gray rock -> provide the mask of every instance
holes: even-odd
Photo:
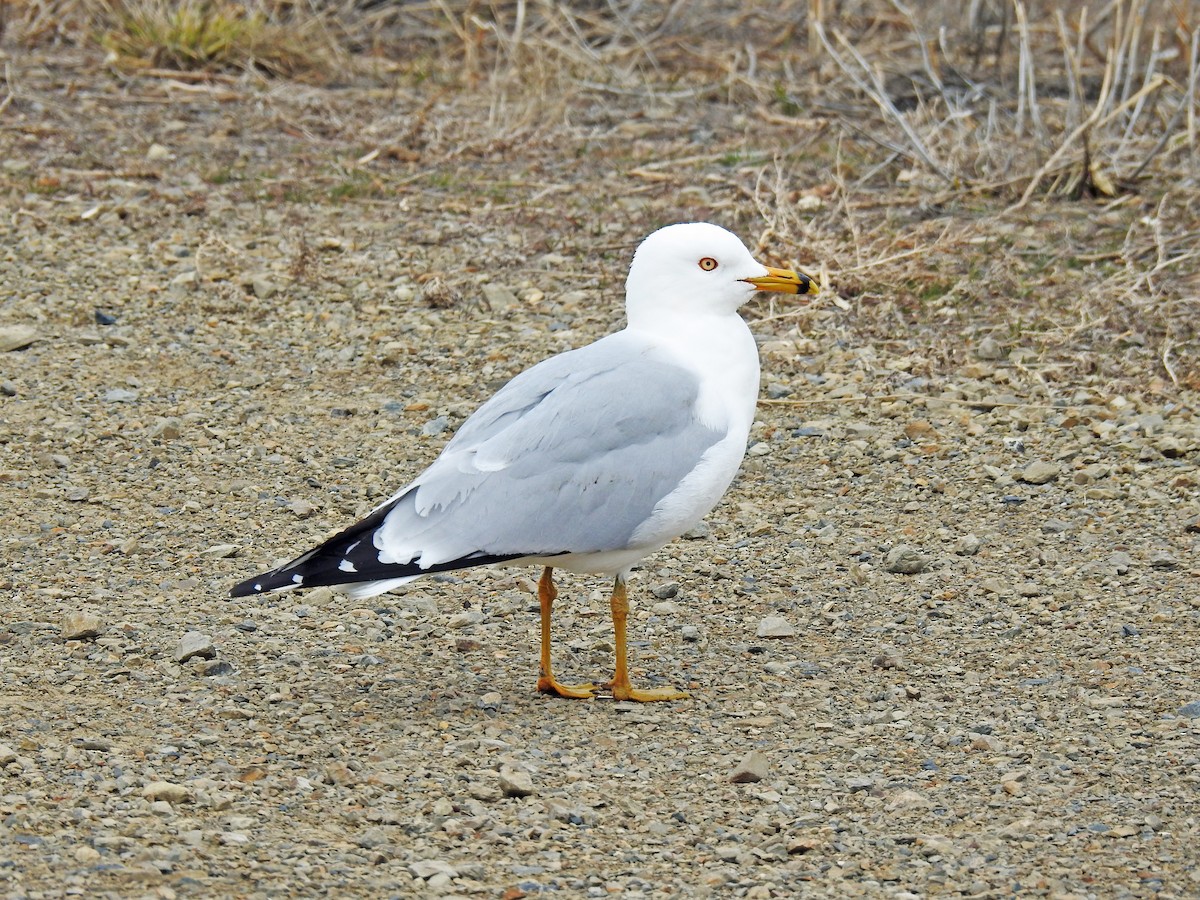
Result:
[[[7,745],[4,744],[0,744],[0,766],[6,766],[16,761],[17,759],[17,755],[13,749]]]
[[[1148,564],[1153,568],[1172,569],[1178,566],[1178,561],[1170,551],[1160,549],[1152,552],[1148,559]]]
[[[201,551],[201,555],[212,558],[231,558],[237,555],[239,548],[237,545],[229,544],[217,544],[209,547]]]
[[[103,394],[103,399],[107,402],[115,403],[120,402],[131,402],[135,401],[140,397],[139,392],[123,388],[114,388],[107,391]]]
[[[982,360],[993,361],[1003,359],[1006,353],[1002,345],[991,335],[986,335],[979,343],[975,351],[976,357]]]
[[[182,638],[175,649],[174,658],[178,663],[184,663],[194,658],[213,659],[216,655],[216,649],[211,637],[198,631],[188,631]]]
[[[65,615],[61,628],[64,639],[69,640],[81,640],[96,637],[103,633],[104,625],[100,617],[94,613],[85,611],[75,611]]]
[[[449,426],[449,419],[445,416],[439,416],[423,424],[420,433],[424,436],[435,436],[443,433]]]
[[[1028,465],[1021,473],[1019,477],[1023,481],[1030,484],[1039,485],[1047,483],[1057,478],[1061,471],[1057,464],[1040,460],[1036,460]]]
[[[905,544],[900,544],[893,548],[887,555],[884,562],[884,567],[887,572],[902,574],[918,574],[927,567],[928,561],[926,557],[913,547]]]
[[[956,555],[963,556],[972,556],[977,554],[981,548],[982,542],[975,534],[971,533],[959,537],[954,546],[954,551]]]
[[[7,352],[24,348],[38,339],[37,329],[29,325],[11,325],[7,326],[0,326],[0,352]]]
[[[1133,560],[1129,553],[1122,551],[1112,553],[1108,560],[1108,565],[1119,575],[1125,575],[1133,565]]]
[[[1189,703],[1181,707],[1178,711],[1179,715],[1189,718],[1200,718],[1200,699]],[[3,751],[5,748],[0,747],[0,764],[3,764]]]
[[[665,600],[673,598],[678,595],[680,586],[677,581],[668,581],[651,588],[651,592],[654,597],[661,600]]]
[[[681,635],[683,641],[691,643],[699,642],[701,638],[700,630],[695,626],[691,625],[682,626]]]
[[[19,392],[19,388],[17,384],[10,380],[0,381],[0,392],[7,396],[16,396]]]
[[[711,537],[711,528],[707,522],[701,521],[692,528],[682,534],[682,538],[686,540],[704,540]]]
[[[728,781],[735,784],[760,782],[767,776],[769,769],[769,763],[767,757],[758,750],[750,750],[732,771],[728,777]]]
[[[515,293],[503,285],[492,283],[486,283],[481,286],[481,291],[488,306],[493,309],[502,310],[518,305],[518,299]]]
[[[192,792],[187,786],[167,781],[156,781],[146,785],[142,793],[145,798],[152,801],[164,801],[174,804],[191,801],[192,797]]]
[[[782,638],[793,637],[796,633],[795,629],[785,618],[776,616],[768,616],[761,620],[756,631],[756,636],[762,638]]]
[[[506,797],[522,797],[532,795],[534,791],[532,779],[528,772],[508,766],[503,766],[500,771],[499,784],[501,791]]]

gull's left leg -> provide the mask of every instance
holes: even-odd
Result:
[[[553,603],[558,595],[552,580],[552,567],[545,567],[538,584],[538,591],[541,619],[541,652],[539,677],[536,690],[543,693],[552,693],[562,697],[578,699],[593,699],[596,685],[590,683],[574,685],[565,685],[558,682],[552,673],[551,654],[551,616]]]
[[[674,688],[635,689],[631,686],[628,672],[627,651],[627,621],[629,610],[629,603],[624,578],[617,575],[611,597],[611,607],[615,638],[615,648],[616,666],[614,678],[609,684],[614,699],[645,702],[671,700],[687,698],[687,694]]]

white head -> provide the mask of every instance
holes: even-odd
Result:
[[[647,236],[635,253],[626,283],[627,314],[631,325],[644,316],[678,313],[690,316],[732,314],[757,290],[781,291],[796,294],[815,292],[815,288],[807,277],[787,270],[771,269],[757,262],[737,236],[718,226],[706,223],[685,223],[665,227]]]

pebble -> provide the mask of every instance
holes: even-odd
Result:
[[[64,617],[61,628],[63,638],[67,640],[80,640],[98,637],[104,630],[104,625],[102,619],[94,613],[86,611],[73,611]]]
[[[191,801],[192,797],[192,792],[187,786],[167,781],[155,781],[146,785],[142,793],[145,798],[154,801],[164,801],[174,804]]]
[[[1057,478],[1060,473],[1059,465],[1052,463],[1038,460],[1029,464],[1020,474],[1020,480],[1030,484],[1039,485],[1047,483]]]
[[[215,657],[217,652],[213,641],[209,635],[196,631],[188,631],[181,639],[176,647],[173,657],[180,665],[194,658],[211,659]]]
[[[961,556],[972,556],[978,553],[982,545],[980,538],[974,534],[967,534],[959,537],[955,543],[954,548],[954,554]]]
[[[1001,344],[991,335],[986,335],[975,348],[975,356],[981,360],[994,361],[1002,359],[1006,356],[1006,352]]]
[[[1179,715],[1189,718],[1200,718],[1200,698],[1183,706],[1178,711]],[[0,761],[4,755],[0,752]]]
[[[675,597],[679,594],[680,586],[679,581],[668,581],[651,587],[651,592],[654,597],[661,600],[667,600]]]
[[[499,787],[505,797],[523,797],[532,795],[535,791],[531,775],[523,770],[507,766],[503,766],[500,771],[499,778]]]
[[[748,752],[729,774],[728,781],[735,784],[760,782],[767,776],[769,769],[769,762],[766,756],[758,750],[754,749]]]
[[[916,574],[921,572],[927,567],[928,561],[924,555],[914,548],[906,544],[898,544],[887,555],[884,562],[884,569],[888,572],[902,574]]]
[[[28,346],[38,339],[38,332],[35,327],[28,325],[9,325],[0,327],[0,352],[7,352],[22,349]]]
[[[232,544],[217,544],[209,547],[201,551],[201,555],[212,558],[231,558],[236,556],[239,551],[239,546]]]
[[[686,625],[681,628],[681,637],[684,642],[694,643],[701,641],[701,633],[698,627],[691,625]]]
[[[756,632],[756,636],[762,638],[785,638],[792,637],[797,633],[794,627],[786,618],[775,616],[769,616],[764,618],[759,622]]]
[[[0,744],[0,767],[9,765],[17,760],[17,753],[9,746],[4,744]]]
[[[137,401],[140,396],[138,391],[121,388],[114,388],[107,391],[103,394],[103,398],[106,402],[115,403],[125,403]]]
[[[1164,569],[1172,569],[1178,566],[1178,561],[1174,555],[1169,551],[1160,549],[1152,552],[1149,556],[1147,561],[1150,567]]]

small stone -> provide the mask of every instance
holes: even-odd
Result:
[[[1056,464],[1038,460],[1028,465],[1021,473],[1019,477],[1023,481],[1030,484],[1039,485],[1047,483],[1057,478],[1060,473],[1060,467]]]
[[[672,601],[662,601],[653,605],[651,611],[653,614],[663,616],[671,616],[680,614],[683,611],[679,604]]]
[[[442,875],[452,879],[458,876],[458,870],[449,863],[438,859],[417,860],[409,865],[409,870],[414,876],[423,880],[429,880],[438,875]]]
[[[73,852],[73,856],[76,861],[82,864],[87,865],[94,863],[101,859],[101,854],[93,847],[84,845],[79,847]]]
[[[928,798],[916,791],[909,789],[905,789],[897,792],[887,804],[887,809],[891,811],[924,807],[930,806],[930,802]]]
[[[19,388],[17,384],[9,380],[0,381],[0,393],[2,393],[6,396],[17,396],[19,392]]]
[[[179,438],[182,433],[182,421],[176,417],[165,417],[160,419],[152,426],[147,430],[147,436],[151,438],[159,438],[165,440],[174,440]]]
[[[4,744],[0,744],[0,767],[9,765],[17,760],[17,753],[9,746]]]
[[[204,659],[213,659],[216,655],[216,649],[211,637],[203,633],[195,631],[188,631],[181,639],[175,650],[174,659],[181,664],[197,657]]]
[[[264,274],[260,273],[256,273],[249,276],[247,280],[243,282],[243,287],[248,287],[255,297],[262,299],[268,299],[276,294],[279,290],[279,286],[271,278]]]
[[[682,538],[686,540],[703,540],[711,537],[711,528],[706,522],[701,521],[687,531],[683,533]]]
[[[9,326],[0,326],[0,352],[7,352],[21,349],[28,346],[39,338],[37,329],[28,325],[11,325]]]
[[[699,629],[693,625],[687,625],[682,627],[681,632],[681,637],[684,642],[694,643],[701,641],[701,634]]]
[[[667,600],[675,597],[679,594],[680,584],[676,581],[668,581],[651,588],[651,592],[654,597],[661,600]]]
[[[200,555],[213,558],[231,558],[236,556],[239,550],[238,545],[228,544],[217,544],[209,547],[202,551]]]
[[[205,677],[219,677],[232,675],[235,671],[233,666],[228,661],[216,661],[203,666],[201,671]]]
[[[1003,359],[1006,354],[1002,345],[991,335],[986,335],[979,343],[975,351],[977,358],[984,360],[993,361]]]
[[[503,766],[500,771],[499,784],[501,792],[508,797],[522,797],[531,795],[535,792],[532,779],[528,772],[508,766]]]
[[[146,154],[146,160],[151,162],[168,160],[172,158],[171,151],[166,147],[157,143],[152,143],[149,147]]]
[[[1071,529],[1071,523],[1055,518],[1049,518],[1042,524],[1041,529],[1044,533],[1063,533]]]
[[[1160,549],[1152,552],[1148,558],[1148,563],[1151,567],[1167,569],[1175,568],[1178,564],[1178,560],[1169,551]]]
[[[518,305],[518,297],[508,288],[502,285],[493,283],[486,283],[481,286],[481,291],[488,308],[495,310],[504,310]]]
[[[757,628],[756,636],[762,638],[786,638],[795,636],[797,630],[785,618],[776,616],[763,617]]]
[[[1026,597],[1036,597],[1042,595],[1042,589],[1037,583],[1030,581],[1019,583],[1016,587],[1016,592],[1019,596]]]
[[[977,735],[972,741],[971,748],[977,750],[984,750],[992,752],[1001,752],[1003,749],[1003,744],[999,739],[991,735]]]
[[[484,621],[485,617],[482,613],[473,610],[456,613],[447,622],[447,627],[455,630],[478,624]]]
[[[136,401],[139,396],[139,392],[122,388],[114,388],[107,391],[103,394],[103,398],[106,402],[119,403],[123,403]]]
[[[305,519],[309,517],[317,511],[318,507],[314,504],[304,500],[297,499],[290,502],[287,506],[298,518]]]
[[[1125,575],[1133,565],[1133,560],[1129,553],[1122,551],[1112,553],[1108,560],[1108,565],[1119,575]]]
[[[761,782],[767,775],[769,770],[769,763],[767,757],[761,752],[757,750],[750,750],[732,771],[728,777],[728,781],[736,784]]]
[[[184,785],[165,781],[158,781],[147,784],[142,793],[145,798],[152,801],[165,801],[173,804],[187,802],[192,799],[192,793],[189,788]]]
[[[90,494],[89,490],[85,487],[79,486],[69,486],[66,492],[66,499],[71,502],[81,502],[87,500]]]
[[[975,555],[979,552],[982,543],[979,537],[972,533],[959,536],[954,546],[954,554],[961,556],[971,556]]]
[[[1178,714],[1187,718],[1200,718],[1200,700],[1195,700],[1185,705],[1178,710]],[[3,753],[0,751],[0,764],[2,764]]]
[[[914,548],[905,544],[900,544],[893,548],[887,555],[884,562],[884,569],[888,572],[902,574],[917,574],[924,570],[928,563],[926,557]]]
[[[62,624],[62,634],[65,640],[80,640],[98,637],[103,632],[104,626],[100,617],[93,613],[85,611],[77,611],[66,614]]]
[[[903,658],[899,651],[892,647],[884,647],[879,654],[872,659],[872,664],[873,668],[882,669],[890,669],[903,670],[905,667]]]
[[[445,416],[439,416],[423,424],[420,433],[424,436],[435,436],[443,433],[449,426],[449,419]]]

